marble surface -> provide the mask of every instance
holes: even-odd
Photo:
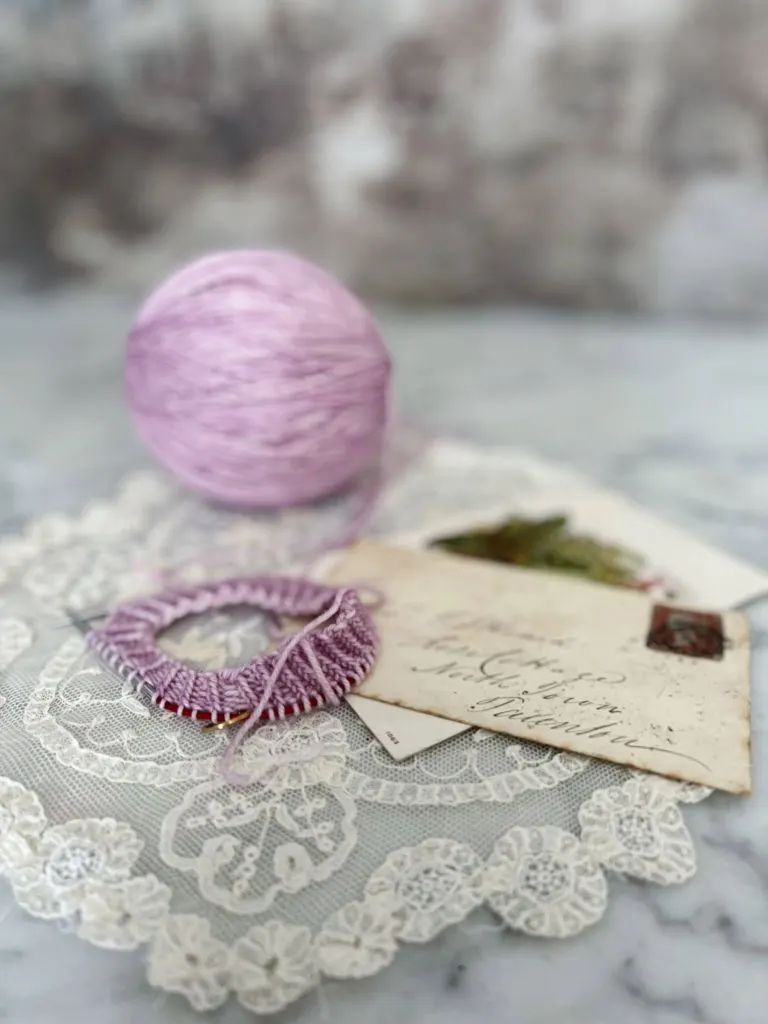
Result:
[[[758,331],[629,323],[497,311],[484,313],[381,314],[397,362],[399,402],[406,415],[431,427],[483,442],[519,445],[572,464],[730,551],[768,567],[768,339]],[[763,1024],[768,997],[768,756],[768,661],[758,636],[754,678],[755,793],[749,800],[718,795],[684,812],[698,844],[699,873],[688,885],[667,890],[611,878],[612,898],[604,921],[565,943],[537,941],[470,921],[426,947],[409,946],[390,969],[368,983],[328,984],[277,1019],[292,1022],[427,1022],[512,1024]],[[120,474],[143,460],[122,407],[119,372],[122,338],[133,302],[100,294],[69,293],[46,301],[0,299],[0,524],[11,531],[26,517],[57,508],[75,508],[93,494],[108,492]],[[0,1021],[71,1024],[189,1023],[197,1019],[184,1001],[149,989],[138,956],[103,952],[17,910],[6,888],[0,889]],[[233,1003],[210,1019],[235,1024],[248,1016]],[[768,631],[768,600],[752,610],[757,625]]]

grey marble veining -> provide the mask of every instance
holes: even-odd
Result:
[[[606,484],[617,487],[700,536],[768,567],[768,341],[760,332],[566,318],[544,314],[497,312],[381,315],[396,360],[400,406],[408,418],[482,442],[522,446],[574,465]],[[368,983],[329,983],[278,1019],[293,1022],[389,1024],[393,1021],[504,1024],[764,1024],[768,1002],[768,756],[768,658],[761,647],[755,652],[754,709],[755,794],[749,800],[717,795],[684,811],[699,851],[699,874],[687,885],[666,890],[611,878],[611,901],[604,920],[574,940],[548,943],[498,931],[486,917],[455,927],[427,947],[408,946],[387,971]],[[102,294],[70,293],[39,303],[10,298],[0,304],[0,520],[9,531],[27,517],[60,508],[75,509],[94,494],[109,492],[119,475],[144,459],[129,427],[120,392],[121,341],[133,303]],[[183,1024],[198,1019],[182,1000],[149,989],[138,956],[103,952],[19,911],[0,887],[0,1021],[23,1024]],[[233,1004],[209,1019],[234,1024],[248,1017]],[[768,630],[768,601],[753,610],[755,623]]]

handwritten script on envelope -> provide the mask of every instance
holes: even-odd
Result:
[[[365,543],[348,550],[332,570],[334,581],[365,581],[383,590],[386,603],[374,614],[383,641],[376,668],[356,692],[367,698],[671,777],[743,794],[751,792],[748,620],[739,613],[708,613],[660,604],[635,592],[570,579],[556,574],[497,565],[459,556]]]

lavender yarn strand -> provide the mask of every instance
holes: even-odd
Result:
[[[331,605],[314,619],[286,641],[274,666],[261,698],[249,717],[238,730],[224,755],[221,766],[221,774],[226,781],[233,785],[246,785],[254,781],[251,776],[238,773],[233,768],[234,757],[247,736],[258,723],[263,712],[272,698],[282,672],[286,665],[291,654],[296,647],[301,647],[324,697],[330,703],[338,703],[334,688],[327,678],[309,640],[313,630],[334,617],[339,611],[346,591],[340,590]]]
[[[275,508],[302,504],[332,495],[376,468],[381,461],[388,421],[390,358],[372,318],[363,305],[330,275],[294,255],[266,251],[235,251],[206,257],[172,275],[143,305],[127,343],[126,390],[136,429],[148,447],[186,486],[220,502],[246,507]]]

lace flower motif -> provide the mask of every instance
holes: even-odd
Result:
[[[666,799],[681,803],[692,804],[700,802],[707,798],[713,793],[713,789],[702,785],[691,782],[668,779],[661,776],[641,771],[637,769],[631,769],[633,777],[642,783],[663,793]]]
[[[317,984],[318,974],[311,934],[308,928],[290,925],[278,920],[271,920],[262,926],[255,926],[236,942],[232,951],[232,985],[243,1008],[258,1014],[272,1013],[283,1009]]]
[[[397,938],[410,942],[427,942],[449,925],[461,920],[482,902],[482,863],[472,847],[446,838],[430,838],[414,847],[407,847],[394,851],[371,876],[365,888],[366,897],[379,900],[401,919]]]
[[[217,1008],[225,1002],[229,993],[229,950],[225,943],[212,936],[209,922],[195,914],[168,915],[162,927],[155,935],[150,948],[148,964],[148,982],[154,987],[184,995],[195,1010],[201,1012]]]
[[[324,974],[336,978],[361,978],[373,975],[391,963],[397,951],[397,936],[398,920],[387,903],[376,899],[370,899],[363,902],[351,902],[342,907],[325,921],[317,937],[317,948],[319,964]]]
[[[313,877],[314,865],[306,849],[298,843],[291,842],[278,846],[275,850],[273,858],[273,873],[284,891],[288,893],[296,893],[310,885]]]
[[[27,862],[33,857],[36,846],[47,825],[46,815],[38,798],[35,794],[18,783],[4,777],[0,779],[0,873],[9,872]]]
[[[696,869],[695,851],[690,835],[677,805],[669,800],[663,790],[636,779],[631,779],[621,786],[597,790],[581,807],[579,813],[582,840],[599,862],[609,869],[662,885],[679,884],[691,877]]]
[[[80,923],[76,931],[79,937],[101,947],[116,950],[131,950],[150,940],[161,926],[168,913],[171,895],[171,890],[153,875],[146,875],[115,885],[94,884],[87,893],[80,908]]]
[[[498,840],[488,861],[484,884],[487,904],[511,927],[536,936],[564,938],[577,934],[600,918],[607,904],[607,885],[602,871],[590,853],[574,835],[553,826],[538,828],[512,828]]]
[[[18,904],[33,915],[46,918],[67,917],[78,910],[93,883],[115,884],[126,880],[144,844],[129,826],[111,819],[78,819],[65,824],[48,828],[40,840],[34,859],[12,869],[9,873]]]
[[[324,783],[333,785],[345,763],[348,747],[343,726],[339,720],[326,712],[317,710],[311,717],[301,716],[261,726],[244,744],[241,753],[243,768],[250,777],[257,780],[274,792],[302,789],[307,786]]]

